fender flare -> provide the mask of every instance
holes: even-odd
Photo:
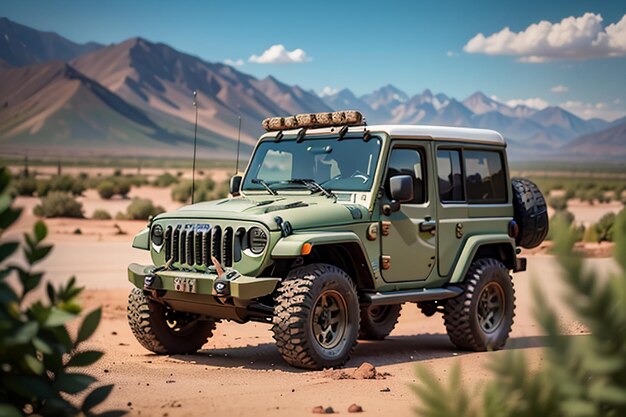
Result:
[[[133,240],[132,247],[134,248],[146,250],[150,250],[149,241],[150,227],[146,227],[143,229],[136,235],[135,236]]]
[[[289,258],[301,256],[303,247],[305,243],[310,243],[314,247],[317,245],[322,245],[342,243],[357,243],[363,254],[367,257],[366,252],[359,237],[354,232],[325,232],[318,233],[314,232],[296,233],[279,240],[271,251],[271,258]]]
[[[510,245],[513,254],[515,257],[515,240],[506,234],[499,234],[495,235],[480,235],[470,236],[466,241],[459,257],[455,264],[454,270],[449,281],[450,284],[458,283],[463,281],[472,261],[480,247],[489,244],[503,244]]]

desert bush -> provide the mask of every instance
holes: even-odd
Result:
[[[30,303],[26,301],[27,295],[42,285],[43,272],[33,270],[49,253],[53,246],[42,243],[48,233],[45,224],[40,221],[35,224],[32,234],[24,234],[24,243],[13,241],[0,243],[0,330],[0,416],[36,415],[41,416],[95,416],[93,408],[103,402],[113,390],[113,385],[102,385],[94,389],[98,379],[83,372],[78,372],[79,368],[92,365],[102,357],[103,352],[84,348],[84,342],[91,337],[99,325],[101,314],[100,307],[86,315],[79,326],[75,337],[71,336],[66,326],[69,321],[77,319],[82,311],[76,299],[83,289],[76,286],[75,278],[55,288],[50,282],[46,284],[46,295]],[[12,202],[8,195],[9,174],[2,167],[0,176],[0,235],[17,220],[22,210],[11,208]],[[5,263],[7,259],[21,248],[26,262],[25,267]],[[16,276],[15,285],[9,285],[6,280],[10,276]],[[124,415],[123,411],[108,411],[106,415]]]
[[[569,226],[569,228],[575,236],[575,241],[581,241],[584,239],[586,228],[582,225],[577,225],[575,222],[575,215],[571,212],[567,210],[563,210],[561,211],[557,211],[550,219],[550,224],[554,224],[563,223]],[[546,239],[552,241],[555,237],[555,229],[550,228]]]
[[[223,183],[216,185],[215,181],[209,177],[205,179],[196,181],[194,196],[194,202],[209,201],[227,197],[229,189],[228,183]],[[184,203],[189,202],[191,197],[191,180],[186,180],[180,182],[172,188],[171,196],[173,201]]]
[[[51,218],[58,217],[63,217],[82,218],[83,216],[82,203],[78,202],[72,195],[71,193],[56,191],[51,191],[46,196],[41,198],[41,203],[34,208],[34,214],[41,217]]]
[[[167,172],[160,175],[154,180],[153,185],[155,186],[164,188],[172,185],[178,183],[179,179],[178,177],[174,176]]]
[[[92,219],[97,220],[108,220],[112,218],[110,214],[110,213],[105,210],[101,209],[97,209],[93,212],[92,217]]]
[[[595,272],[583,271],[583,260],[573,252],[574,237],[564,222],[555,225],[558,231],[554,249],[563,273],[562,278],[566,287],[565,301],[577,318],[590,331],[588,336],[562,336],[557,313],[548,305],[547,296],[534,287],[535,316],[547,338],[546,359],[539,370],[529,370],[525,355],[515,350],[492,356],[490,367],[494,379],[479,387],[461,383],[459,367],[455,367],[447,384],[422,367],[418,368],[419,383],[412,387],[423,403],[416,409],[418,415],[425,416],[507,417],[511,416],[626,416],[626,261],[626,211],[617,216],[614,228],[615,245],[614,255],[620,271],[612,274],[605,280],[599,278]]]
[[[125,178],[119,178],[118,180],[114,182],[114,187],[113,187],[115,195],[120,195],[121,197],[126,198],[131,189],[131,181]]]
[[[40,197],[45,197],[49,192],[56,191],[71,193],[77,196],[82,194],[86,188],[84,181],[67,175],[63,175],[59,176],[56,176],[48,180],[37,180],[37,195]]]
[[[24,175],[20,175],[12,180],[11,184],[12,188],[16,195],[23,196],[33,196],[37,190],[37,180],[32,176]]]
[[[134,198],[129,205],[126,212],[125,219],[134,220],[148,220],[150,216],[155,216],[165,211],[163,207],[159,206],[155,206],[150,199]]]
[[[562,211],[566,210],[568,206],[567,201],[567,199],[563,196],[554,196],[548,198],[548,205],[553,209],[557,211]]]
[[[613,241],[613,232],[616,216],[614,213],[610,212],[602,216],[597,223],[593,226],[597,235],[598,242],[607,241]]]
[[[110,181],[105,180],[99,183],[96,188],[101,198],[106,199],[111,199],[115,194],[115,185]]]

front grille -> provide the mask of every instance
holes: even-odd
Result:
[[[243,248],[243,240],[245,236],[245,229],[240,228],[235,232],[232,227],[206,224],[198,225],[191,224],[167,226],[164,235],[164,249],[166,261],[173,258],[173,262],[190,266],[212,266],[211,256],[215,257],[225,267],[232,267],[234,262],[240,261]]]

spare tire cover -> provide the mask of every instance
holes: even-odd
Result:
[[[514,219],[519,228],[519,232],[516,238],[516,244],[524,248],[529,249],[535,248],[541,244],[547,236],[549,228],[549,222],[546,202],[540,190],[532,181],[522,178],[513,178],[512,182],[514,215]]]

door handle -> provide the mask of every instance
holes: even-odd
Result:
[[[437,222],[434,220],[424,220],[426,221],[422,221],[419,225],[419,228],[420,232],[429,232],[434,233],[434,230],[435,232],[437,226]]]

